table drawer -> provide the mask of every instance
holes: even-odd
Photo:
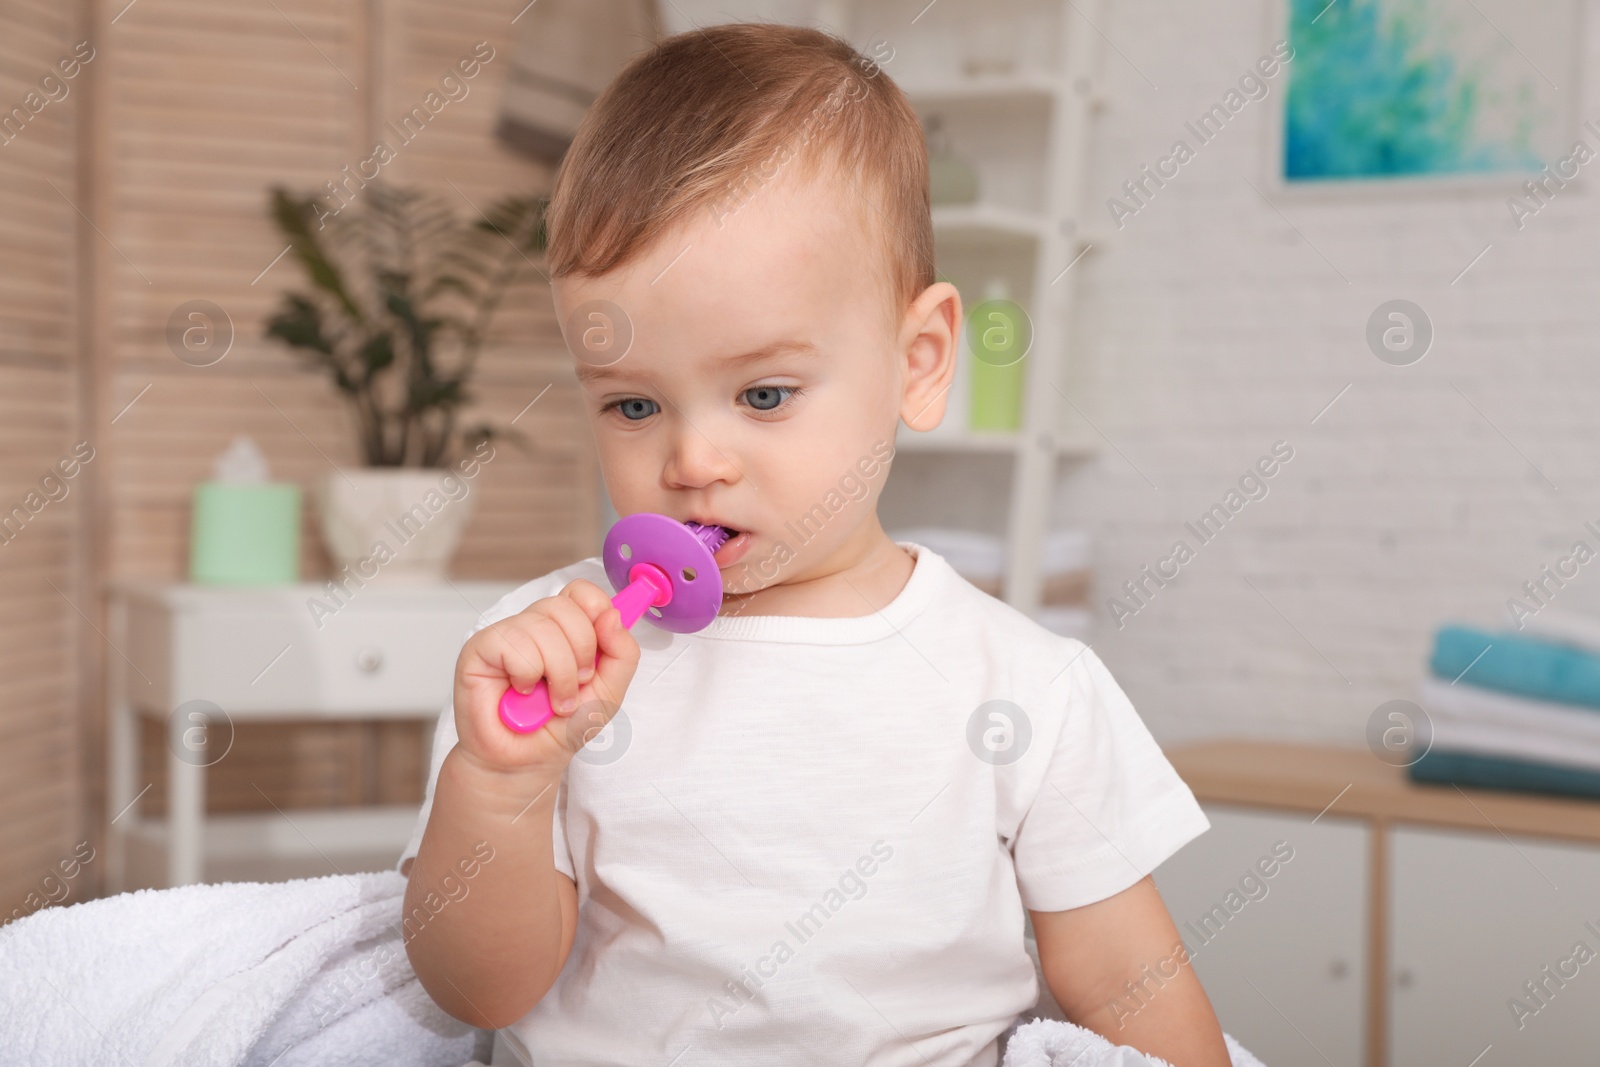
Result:
[[[133,675],[129,695],[136,704],[163,712],[190,700],[207,699],[230,713],[282,716],[297,714],[375,714],[442,708],[451,698],[455,661],[479,613],[464,601],[458,609],[420,608],[359,609],[359,601],[320,619],[309,610],[180,610],[138,606],[130,619],[134,647],[148,654],[134,657],[151,684]]]

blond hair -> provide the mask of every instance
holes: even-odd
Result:
[[[586,113],[557,173],[548,213],[548,259],[552,277],[602,275],[643,253],[660,235],[699,210],[721,225],[793,162],[803,179],[828,175],[841,182],[841,201],[859,211],[874,234],[895,325],[913,298],[935,280],[926,139],[906,95],[875,64],[838,36],[815,29],[768,23],[733,23],[671,35],[629,62]]]

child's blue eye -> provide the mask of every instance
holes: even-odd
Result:
[[[753,409],[760,411],[773,411],[779,409],[794,395],[802,391],[799,387],[774,385],[747,388],[742,394]],[[627,421],[642,421],[661,409],[654,401],[644,397],[626,397],[603,406],[601,412],[617,409]]]
[[[775,410],[789,399],[787,395],[782,396],[778,394],[793,394],[799,391],[796,387],[772,385],[755,387],[745,390],[744,396],[751,397],[751,406],[757,410],[768,411]]]
[[[656,412],[659,408],[655,406],[655,402],[647,398],[632,397],[612,402],[607,408],[617,408],[628,421],[639,421]],[[649,405],[650,409],[640,410],[640,405]]]

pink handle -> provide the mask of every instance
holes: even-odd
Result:
[[[653,564],[640,562],[634,565],[628,573],[629,584],[612,598],[612,604],[618,608],[624,628],[630,628],[642,615],[647,608],[665,606],[672,598],[671,582],[664,571]],[[514,687],[508,687],[499,703],[500,718],[509,729],[519,733],[531,733],[542,727],[555,714],[551,705],[546,679],[541,678],[529,694],[522,694]]]

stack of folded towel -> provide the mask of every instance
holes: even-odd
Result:
[[[1525,620],[1523,631],[1490,632],[1457,625],[1442,626],[1436,633],[1429,678],[1421,684],[1420,701],[1432,726],[1432,746],[1408,768],[1412,780],[1496,789],[1600,797],[1600,625],[1584,617],[1547,610]]]

